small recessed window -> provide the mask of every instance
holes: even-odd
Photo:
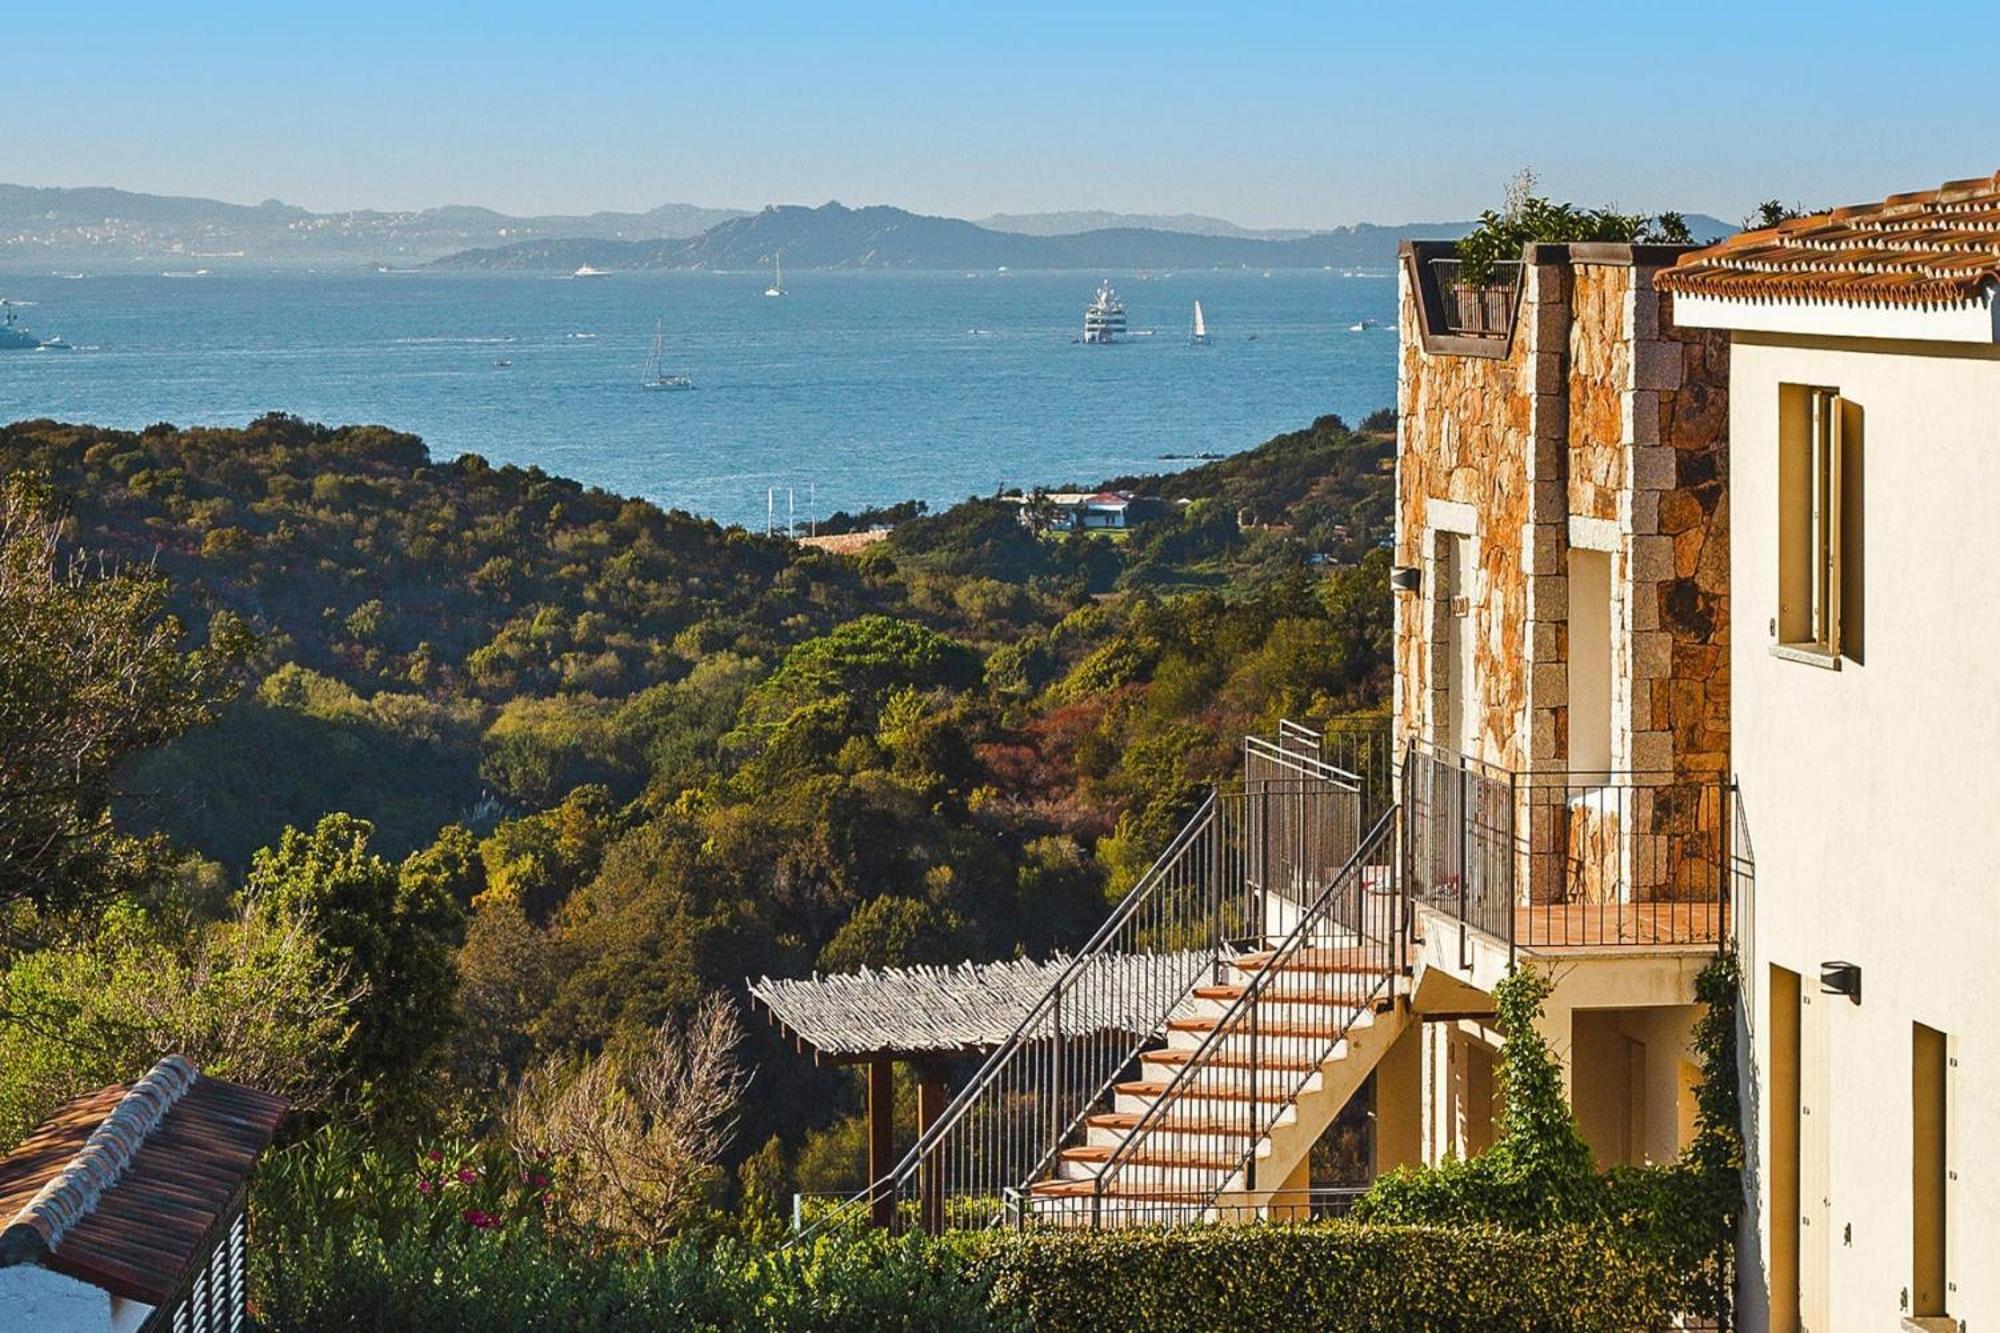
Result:
[[[1859,439],[1860,411],[1854,403],[1829,386],[1781,385],[1779,483],[1779,599],[1777,637],[1780,647],[1836,661],[1842,654],[1844,550],[1849,531],[1845,460]]]

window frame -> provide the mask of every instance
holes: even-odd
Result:
[[[1842,655],[1842,610],[1844,587],[1843,531],[1846,525],[1847,489],[1843,463],[1858,408],[1834,386],[1784,383],[1779,386],[1778,551],[1778,603],[1773,654],[1782,658],[1838,669]]]

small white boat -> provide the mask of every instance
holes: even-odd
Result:
[[[663,320],[656,320],[652,344],[641,380],[642,388],[651,391],[682,391],[691,390],[695,387],[691,378],[683,374],[672,374],[666,369]]]
[[[1200,301],[1196,299],[1193,304],[1192,329],[1190,341],[1192,345],[1202,346],[1209,344],[1209,337],[1206,328],[1204,316]]]
[[[1379,327],[1379,321],[1372,319],[1365,319],[1350,326],[1349,331],[1353,333],[1362,333]]]
[[[782,282],[782,255],[780,251],[774,258],[774,278],[771,286],[763,293],[765,297],[774,298],[781,297],[786,294]]]
[[[575,270],[572,277],[577,279],[594,278],[609,276],[609,271],[598,269],[586,263]]]
[[[65,352],[76,350],[74,345],[70,344],[59,335],[54,335],[40,342],[37,350]]]

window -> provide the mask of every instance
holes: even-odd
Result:
[[[1569,764],[1575,783],[1588,784],[1605,782],[1612,765],[1612,594],[1610,553],[1573,547],[1569,556],[1568,688],[1569,694]]]
[[[1948,1139],[1948,1073],[1947,1040],[1942,1032],[1917,1023],[1913,1027],[1912,1091],[1912,1273],[1910,1313],[1921,1318],[1947,1315]]]
[[[1823,659],[1831,666],[1842,655],[1845,552],[1853,527],[1847,520],[1846,460],[1859,437],[1859,408],[1830,387],[1788,384],[1780,386],[1779,537],[1779,605],[1776,623],[1778,646],[1792,655]]]

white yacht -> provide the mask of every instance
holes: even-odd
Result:
[[[1192,328],[1190,341],[1192,345],[1201,346],[1208,344],[1209,338],[1200,301],[1197,298],[1193,305]]]
[[[572,276],[577,279],[594,278],[609,276],[609,271],[598,269],[588,264],[577,267]]]
[[[1087,344],[1109,345],[1118,341],[1127,331],[1125,307],[1107,281],[1101,283],[1095,298],[1085,310],[1082,341]]]
[[[774,278],[771,286],[764,291],[764,296],[771,298],[781,297],[786,294],[782,282],[782,255],[780,251],[774,258]]]

